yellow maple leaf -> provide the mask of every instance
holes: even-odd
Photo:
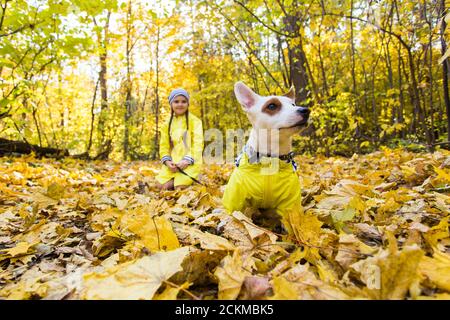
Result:
[[[47,191],[46,195],[51,198],[57,200],[59,200],[64,197],[65,193],[65,186],[55,182],[53,182],[47,187]]]
[[[309,213],[305,214],[302,210],[293,210],[288,214],[286,225],[290,234],[293,234],[295,238],[300,244],[305,246],[306,254],[305,259],[311,262],[315,261],[316,259],[320,259],[319,251],[318,247],[320,246],[321,230],[322,222],[314,215]]]
[[[436,247],[436,244],[437,246],[439,240],[447,238],[450,236],[449,229],[449,219],[450,217],[445,217],[435,226],[431,228],[424,234],[423,235],[425,239],[430,245],[432,247]]]
[[[423,256],[421,262],[420,260],[419,269],[422,274],[428,278],[439,288],[450,292],[450,256],[437,250],[434,251],[433,258]]]
[[[229,300],[236,299],[240,292],[241,288],[246,276],[248,276],[252,273],[244,269],[242,259],[239,250],[235,250],[232,256],[226,256],[222,261],[220,265],[216,270],[214,274],[219,280],[219,285],[218,298],[222,300]]]
[[[394,253],[390,250],[382,250],[377,255],[358,262],[351,267],[361,274],[361,279],[368,287],[368,292],[374,299],[404,299],[408,291],[412,289],[419,279],[418,269],[419,263],[424,253],[417,245],[405,246],[402,250]]]
[[[166,218],[157,216],[152,217],[145,211],[141,209],[136,209],[123,217],[121,220],[121,225],[140,237],[140,239],[145,247],[151,251],[172,250],[180,247],[178,239],[173,230],[170,222]]]
[[[163,281],[167,280],[177,272],[182,270],[181,264],[189,252],[189,247],[183,247],[172,251],[156,253],[150,256],[146,256],[140,259],[115,266],[108,269],[101,273],[91,273],[83,276],[83,288],[81,297],[85,299],[106,299],[108,300],[121,299],[131,300],[136,299],[151,299],[160,286]]]
[[[268,299],[272,300],[297,300],[299,297],[295,285],[286,280],[284,277],[280,276],[274,278],[272,282],[274,295]]]
[[[16,246],[7,250],[6,249],[6,254],[8,254],[12,257],[18,256],[19,255],[26,254],[30,248],[36,244],[36,243],[31,244],[27,242],[19,242]]]
[[[9,188],[4,183],[0,182],[0,190],[3,194],[8,195],[14,197],[20,196],[21,195],[25,195],[22,193],[20,193],[13,191]]]
[[[38,208],[44,209],[50,206],[53,206],[58,204],[58,200],[56,200],[45,195],[40,193],[33,193],[30,198],[32,199],[33,203],[37,204],[40,207]]]
[[[409,178],[417,174],[415,167],[408,166],[404,165],[406,166],[400,166],[401,169],[403,174],[404,174],[404,177],[408,179]]]
[[[435,166],[433,166],[434,170],[437,174],[437,178],[447,182],[450,182],[450,173],[449,173],[445,170],[439,168]]]
[[[29,299],[34,296],[44,297],[47,293],[49,286],[45,283],[41,283],[39,278],[23,280],[9,288],[6,288],[0,291],[0,296],[7,296],[7,300],[25,300]]]

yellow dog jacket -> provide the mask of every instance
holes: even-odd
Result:
[[[223,206],[231,213],[234,211],[242,211],[247,207],[252,207],[260,209],[273,209],[285,219],[292,209],[301,205],[301,194],[299,181],[296,172],[296,165],[291,154],[288,159],[284,160],[277,158],[262,157],[260,161],[254,159],[253,155],[246,152],[244,147],[244,150],[236,160],[236,167],[233,172],[225,189],[223,197]]]

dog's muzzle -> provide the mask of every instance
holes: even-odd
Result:
[[[297,113],[301,115],[303,119],[303,120],[299,121],[301,122],[296,123],[296,126],[304,125],[307,124],[310,112],[309,108],[303,107],[299,107],[297,111]]]

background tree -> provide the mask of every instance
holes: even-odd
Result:
[[[4,138],[36,145],[67,149],[72,153],[97,158],[140,159],[158,157],[158,130],[170,113],[166,97],[172,88],[184,87],[192,94],[191,110],[201,117],[205,129],[248,128],[249,124],[234,98],[233,85],[238,79],[246,82],[261,94],[282,94],[293,84],[297,94],[297,104],[312,107],[312,124],[307,132],[294,142],[297,151],[351,156],[354,152],[369,152],[383,145],[432,150],[437,145],[448,148],[450,102],[448,96],[448,66],[447,37],[448,3],[442,0],[423,1],[399,0],[374,1],[370,0],[293,0],[163,1],[95,0],[90,2],[42,0],[32,2],[2,0],[0,4],[0,68],[2,96],[0,102],[0,134]]]

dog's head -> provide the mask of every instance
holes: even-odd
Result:
[[[293,86],[288,93],[282,96],[260,96],[254,92],[242,82],[238,81],[233,88],[237,99],[242,106],[254,128],[259,129],[278,129],[285,134],[290,135],[299,132],[307,126],[310,112],[308,108],[297,106],[295,103],[295,94]]]

